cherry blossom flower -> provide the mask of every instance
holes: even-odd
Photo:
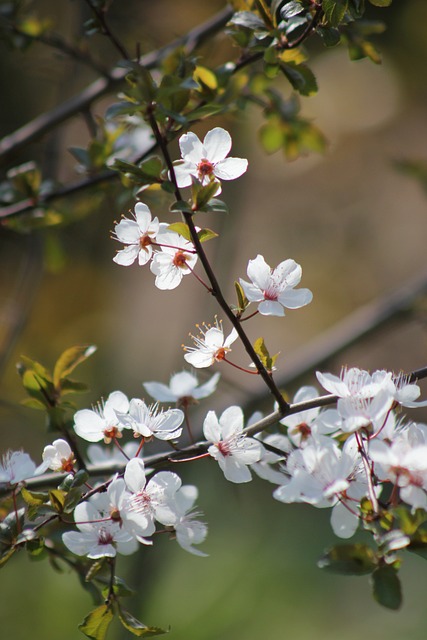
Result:
[[[287,416],[280,420],[280,423],[287,427],[287,435],[295,446],[299,447],[310,441],[312,437],[318,439],[323,436],[328,435],[339,430],[341,425],[341,420],[338,412],[334,409],[328,409],[325,411],[321,411],[320,407],[317,407]],[[293,403],[305,402],[320,396],[316,388],[311,386],[305,386],[300,388],[294,397]]]
[[[42,455],[43,463],[37,468],[41,473],[49,469],[59,472],[59,471],[68,472],[73,471],[75,460],[73,452],[68,442],[62,439],[56,439],[52,444],[45,447]]]
[[[206,185],[212,180],[232,180],[240,177],[247,169],[248,163],[246,159],[227,157],[231,149],[232,143],[230,134],[220,127],[216,127],[207,133],[202,143],[198,137],[192,132],[182,135],[179,140],[182,161],[175,164],[174,169],[177,184],[179,188],[191,186],[194,177],[204,185]],[[220,184],[216,196],[221,192]]]
[[[178,234],[168,230],[167,225],[160,225],[160,230],[157,236],[157,243],[162,246],[160,251],[156,251],[150,266],[150,269],[156,277],[155,284],[160,290],[172,290],[179,286],[182,280],[183,276],[191,273],[197,261],[198,257],[194,250],[194,245]]]
[[[129,412],[125,414],[116,413],[122,425],[126,428],[132,429],[136,436],[140,435],[146,438],[156,437],[161,440],[169,440],[180,437],[182,430],[180,427],[184,419],[184,413],[179,409],[169,409],[165,411],[160,411],[157,403],[148,406],[142,399],[135,398],[130,401]]]
[[[377,440],[370,441],[369,454],[375,465],[375,473],[382,480],[388,480],[400,487],[400,498],[415,509],[420,508],[427,509],[427,496],[426,492],[427,486],[427,445],[412,445],[407,439],[397,438],[390,446],[383,441]]]
[[[159,230],[159,222],[156,216],[152,221],[151,212],[147,205],[139,202],[135,205],[134,212],[134,220],[123,217],[121,221],[115,225],[114,238],[127,246],[123,249],[118,251],[116,255],[113,259],[117,264],[124,266],[129,266],[138,258],[139,265],[144,265],[151,259],[153,252],[152,244]]]
[[[210,366],[216,362],[224,359],[229,351],[231,351],[230,345],[238,338],[238,333],[234,327],[226,339],[222,327],[222,322],[216,319],[214,327],[203,323],[202,328],[198,325],[196,325],[200,332],[198,336],[190,335],[196,347],[190,347],[182,346],[187,353],[183,356],[187,362],[196,368],[205,368]]]
[[[166,471],[159,472],[147,482],[145,469],[143,461],[138,458],[133,458],[126,466],[124,477],[127,487],[132,495],[129,500],[127,518],[128,522],[132,521],[145,531],[144,535],[152,535],[155,530],[154,519],[166,526],[173,526],[177,517],[175,506],[175,494],[181,486],[181,480],[175,473]]]
[[[81,502],[75,509],[74,516],[78,530],[62,533],[63,544],[73,553],[80,556],[84,555],[92,559],[97,559],[103,557],[115,557],[117,552],[126,555],[134,553],[137,549],[138,545],[135,537],[122,528],[120,523],[111,519],[106,519],[104,513],[100,512],[91,502]]]
[[[310,303],[313,297],[310,289],[301,289],[295,290],[294,287],[299,284],[302,274],[302,269],[294,260],[288,259],[281,262],[273,271],[265,261],[262,255],[258,255],[255,259],[248,261],[247,274],[251,281],[251,284],[240,278],[240,283],[249,302],[259,302],[258,309],[259,313],[263,315],[285,316],[284,308],[295,309],[302,307]]]
[[[285,477],[284,483],[274,491],[273,498],[285,503],[300,502],[305,502],[319,508],[332,507],[331,524],[336,535],[343,538],[350,538],[355,532],[358,525],[358,503],[360,499],[366,492],[366,485],[361,474],[361,463],[353,437],[346,442],[342,451],[333,443],[327,446],[314,441],[303,449],[297,449],[289,455],[286,468],[289,477]]]
[[[145,390],[156,400],[162,402],[176,402],[178,406],[187,406],[191,404],[197,403],[197,401],[210,395],[215,391],[220,377],[220,373],[215,373],[207,382],[199,386],[197,377],[188,371],[182,371],[171,376],[169,386],[158,382],[151,382],[143,383]]]
[[[368,371],[354,367],[349,369],[343,368],[339,377],[328,373],[315,372],[319,382],[328,392],[342,398],[371,398],[379,392],[381,388],[388,387],[392,381],[392,374],[388,372],[380,371],[375,372],[371,375]]]
[[[128,411],[129,407],[129,402],[127,397],[120,391],[115,391],[110,394],[106,402],[103,405],[99,404],[94,410],[84,409],[76,412],[74,416],[74,429],[77,435],[90,442],[97,442],[103,439],[107,445],[114,438],[121,437],[121,432],[124,426],[119,422],[116,411],[122,414]]]
[[[193,545],[202,543],[206,538],[208,529],[206,524],[197,519],[202,514],[193,509],[196,500],[198,496],[198,488],[192,485],[184,485],[175,494],[174,501],[177,517],[173,526],[176,533],[176,539],[179,545],[186,551],[195,555],[206,557],[207,554],[193,547]]]
[[[2,456],[0,464],[0,484],[4,483],[10,485],[15,485],[35,475],[41,471],[40,467],[36,469],[36,465],[32,460],[28,454],[22,451],[9,451]]]
[[[260,442],[252,438],[248,438],[243,432],[244,419],[242,409],[237,406],[231,406],[223,412],[219,420],[214,411],[209,411],[204,421],[203,430],[205,438],[213,443],[208,449],[208,453],[217,461],[227,480],[237,483],[249,482],[252,477],[248,466],[260,460],[263,453],[263,448]]]

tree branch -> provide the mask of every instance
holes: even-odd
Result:
[[[49,111],[42,114],[13,133],[3,138],[0,142],[0,160],[8,160],[10,156],[30,143],[38,139],[47,132],[66,120],[87,109],[94,102],[106,94],[117,89],[124,80],[128,70],[117,66],[111,72],[108,78],[103,77],[95,81],[78,94]],[[184,36],[176,39],[167,45],[145,55],[140,58],[139,63],[148,69],[153,68],[172,51],[178,47],[183,46],[189,51],[194,50],[208,38],[219,31],[229,20],[233,14],[233,10],[227,7],[204,23],[191,30]]]

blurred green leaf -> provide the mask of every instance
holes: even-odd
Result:
[[[218,237],[218,234],[212,230],[205,228],[198,231],[197,234],[201,243],[205,242],[211,239]]]
[[[391,566],[386,565],[376,568],[374,571],[371,578],[374,598],[379,604],[389,609],[395,610],[399,609],[402,603],[402,597],[400,581],[396,570]]]
[[[371,548],[363,544],[358,543],[352,544],[337,545],[326,551],[318,562],[318,567],[334,573],[349,575],[362,575],[372,573],[377,566],[377,559],[375,553]]]
[[[391,5],[392,4],[392,0],[369,0],[370,3],[375,6],[380,7],[387,7]]]
[[[92,345],[89,346],[76,346],[66,349],[59,357],[54,367],[53,376],[53,382],[56,389],[61,389],[61,381],[65,378],[80,364],[88,359],[96,350],[96,346]],[[76,384],[68,380],[69,385]]]
[[[291,84],[294,89],[302,95],[307,96],[315,95],[318,91],[318,87],[316,79],[313,73],[306,65],[289,62],[285,64],[281,63],[280,68]]]
[[[347,9],[348,4],[348,0],[323,0],[322,5],[323,10],[326,18],[329,24],[333,27],[337,27],[341,22],[344,16]]]

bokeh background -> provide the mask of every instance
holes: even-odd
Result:
[[[355,310],[426,272],[427,198],[419,183],[396,170],[396,159],[427,159],[427,90],[425,81],[427,5],[423,0],[405,0],[386,10],[370,9],[368,18],[384,20],[388,30],[378,40],[384,63],[378,67],[368,61],[350,62],[344,49],[323,50],[315,41],[308,47],[320,88],[317,96],[301,100],[303,113],[312,118],[329,140],[327,152],[287,163],[280,153],[266,157],[256,137],[263,118],[256,109],[211,122],[233,132],[233,154],[250,159],[247,175],[223,187],[224,196],[230,207],[230,216],[215,215],[207,224],[222,234],[208,249],[226,294],[232,300],[234,279],[245,276],[247,261],[260,252],[272,266],[290,256],[303,266],[303,283],[314,292],[313,304],[284,318],[255,318],[247,328],[253,340],[263,334],[272,353],[280,351],[279,368],[290,378],[299,353],[310,351],[326,331]],[[204,546],[209,558],[194,558],[163,538],[130,560],[120,558],[119,573],[138,591],[128,608],[147,624],[168,627],[173,640],[337,639],[351,640],[372,634],[388,640],[425,638],[427,570],[423,560],[406,554],[403,567],[404,605],[399,613],[382,610],[373,602],[367,578],[337,577],[321,572],[315,565],[325,548],[336,542],[329,525],[329,513],[300,505],[285,506],[271,499],[271,486],[256,479],[250,485],[234,486],[225,481],[216,466],[204,460],[179,467],[185,482],[196,482],[200,489],[199,505],[211,530]],[[25,235],[0,226],[0,416],[2,449],[24,447],[38,463],[43,446],[50,441],[41,415],[19,405],[24,393],[14,366],[22,353],[51,366],[62,350],[75,344],[96,344],[99,352],[79,370],[80,378],[90,383],[90,393],[76,399],[81,409],[118,388],[132,397],[142,396],[142,381],[168,381],[170,374],[184,367],[181,346],[196,322],[211,321],[217,309],[195,281],[188,277],[175,292],[156,291],[149,270],[119,268],[111,259],[118,246],[109,238],[113,224],[133,203],[118,203],[107,188],[97,194],[94,214],[82,219],[77,201],[74,223]],[[22,553],[2,569],[0,577],[0,620],[5,639],[70,640],[79,637],[76,626],[92,606],[73,574],[58,574],[45,563],[30,562]],[[13,52],[0,41],[0,136],[6,135],[95,80],[93,72],[39,44],[27,52]],[[224,3],[162,0],[153,3],[129,0],[111,5],[111,25],[130,49],[137,40],[145,52],[162,45],[221,9]],[[427,364],[425,306],[421,298],[412,312],[332,359],[327,368],[337,374],[343,365],[411,371]],[[65,149],[87,142],[87,128],[82,117],[76,117],[58,132],[24,149],[13,160],[14,165],[36,158],[48,176],[65,181],[77,178],[75,160]],[[222,409],[236,402],[249,407],[252,396],[264,394],[259,379],[241,377],[221,367],[222,378],[216,397],[196,408],[195,424],[200,425],[207,408]],[[57,30],[75,39],[89,15],[85,2],[39,0],[33,5],[38,14],[50,18]],[[116,51],[100,36],[94,36],[90,47],[106,65],[116,62]],[[233,50],[225,36],[203,49],[212,65]],[[104,99],[95,105],[94,114],[103,115],[111,99]],[[116,626],[108,636],[115,640],[128,637]],[[246,355],[236,350],[236,359],[246,365]],[[266,412],[272,409],[267,398],[260,405]],[[315,384],[314,370],[303,382]],[[291,398],[296,388],[290,384],[286,390]],[[414,418],[427,420],[426,414],[416,413]]]

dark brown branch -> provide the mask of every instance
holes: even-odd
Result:
[[[87,4],[95,16],[98,21],[101,28],[101,33],[107,37],[116,49],[125,60],[130,60],[130,57],[124,45],[111,30],[106,19],[106,8],[99,9],[93,5],[91,0],[85,0]]]

